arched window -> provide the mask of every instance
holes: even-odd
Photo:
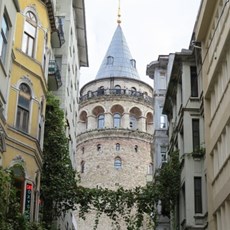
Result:
[[[122,162],[120,157],[116,157],[114,160],[114,168],[118,170],[119,168],[120,170],[122,166]]]
[[[104,128],[104,114],[102,114],[98,116],[98,128],[101,129],[99,128]]]
[[[138,152],[138,145],[135,145],[134,150],[135,148],[135,152]]]
[[[119,113],[115,113],[113,117],[114,128],[119,128],[120,127],[121,119],[121,115]]]
[[[18,203],[19,201],[20,206],[20,210],[22,213],[23,209],[24,203],[24,198],[25,180],[25,174],[24,170],[21,165],[14,165],[11,169],[13,174],[14,184],[16,191],[16,196]]]
[[[115,93],[117,94],[121,94],[121,86],[120,85],[116,85],[115,88]]]
[[[29,11],[26,14],[26,18],[24,26],[24,30],[22,44],[22,51],[28,55],[32,57],[34,56],[35,43],[36,35],[37,20],[36,17],[33,12]]]
[[[17,129],[21,130],[25,132],[28,132],[29,123],[30,107],[31,97],[31,93],[30,89],[28,85],[24,83],[22,83],[19,88],[20,89],[19,93],[17,109],[17,114],[16,125]]]
[[[85,161],[81,161],[81,173],[84,173],[85,171]]]
[[[134,95],[135,97],[136,93],[136,88],[135,87],[131,87],[131,95]]]
[[[116,151],[119,151],[120,149],[120,144],[118,143],[116,143]]]
[[[97,151],[101,151],[101,144],[97,144]]]
[[[90,98],[92,97],[92,91],[88,91],[87,93],[87,97]]]
[[[137,127],[137,120],[135,116],[131,115],[130,118],[130,128],[132,129],[136,129]]]
[[[98,95],[101,96],[99,95],[104,95],[104,87],[102,86],[98,88]]]

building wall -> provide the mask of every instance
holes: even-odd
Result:
[[[230,104],[229,99],[230,91],[229,87],[230,59],[230,48],[229,44],[230,30],[230,18],[229,13],[230,9],[230,5],[229,1],[203,1],[198,15],[197,22],[195,27],[196,41],[201,43],[202,60],[201,73],[203,78],[204,92],[204,112],[206,121],[205,122],[206,148],[207,163],[208,201],[209,223],[209,229],[225,229],[230,224],[228,216],[230,215],[230,205],[229,200],[230,182],[228,174],[230,167],[229,161],[230,157],[229,146],[229,127],[230,113],[229,108]]]
[[[168,125],[168,121],[167,116],[162,113],[166,94],[167,80],[167,75],[168,55],[159,55],[158,60],[150,63],[147,67],[147,75],[154,80],[154,116],[153,145],[153,169],[151,173],[153,179],[157,170],[161,168],[163,163],[167,162],[167,154],[168,150],[169,140],[167,133]],[[162,229],[166,230],[170,228],[169,222],[169,218],[165,217],[160,213],[162,208],[160,204],[158,207],[158,221],[157,230],[162,230]]]
[[[76,138],[78,126],[77,127],[79,87],[80,71],[82,55],[87,57],[87,52],[84,53],[80,52],[79,48],[82,44],[80,43],[78,34],[80,29],[82,34],[86,34],[84,26],[79,26],[80,20],[84,25],[85,20],[84,15],[84,0],[70,0],[64,1],[60,0],[56,0],[54,4],[55,14],[57,18],[61,19],[63,25],[63,29],[65,41],[63,45],[60,47],[53,49],[53,58],[57,63],[59,67],[61,75],[62,86],[57,90],[52,92],[60,99],[60,106],[64,113],[66,122],[66,135],[69,140],[69,154],[72,164],[73,168],[76,169],[76,144],[77,146]],[[77,224],[74,216],[71,209],[67,214],[59,219],[58,224],[61,229],[66,229],[70,228],[77,229]],[[83,40],[87,40],[85,36]],[[86,62],[86,67],[88,64]]]
[[[196,72],[197,84],[193,83],[191,79],[192,72],[190,68],[196,67],[194,54],[192,50],[183,50],[180,53],[172,54],[173,58],[169,58],[169,70],[168,74],[169,78],[165,102],[163,112],[168,115],[169,121],[169,154],[175,150],[179,150],[179,157],[181,164],[181,187],[179,197],[179,199],[175,213],[176,226],[180,229],[207,229],[207,223],[206,178],[205,155],[195,155],[195,153],[201,153],[200,148],[205,148],[203,127],[204,125],[204,119],[202,111],[202,91],[199,82],[198,77]],[[192,87],[190,87],[195,85],[198,90],[195,96],[192,95]],[[193,125],[194,119],[199,122],[196,131]],[[199,180],[199,185],[195,187],[195,181]],[[195,142],[194,135],[197,137]],[[194,143],[198,143],[195,147]]]
[[[65,38],[65,43],[59,48],[54,49],[54,58],[60,60],[60,64],[62,80],[62,86],[56,91],[53,93],[60,99],[61,107],[64,111],[67,124],[67,128],[66,133],[69,138],[70,136],[70,147],[69,147],[71,162],[72,160],[73,167],[75,167],[75,160],[74,156],[76,152],[76,123],[78,107],[78,103],[77,99],[79,94],[79,87],[80,69],[79,56],[77,34],[75,16],[76,12],[73,6],[72,0],[65,2],[57,0],[56,3],[56,16],[63,18],[63,26]]]
[[[2,20],[6,21],[8,26],[7,35],[6,40],[7,38],[7,43],[3,42],[3,39],[1,34],[1,39],[2,43],[0,49],[1,50],[0,57],[0,83],[1,81],[0,88],[0,166],[2,166],[2,154],[5,150],[5,124],[7,116],[6,108],[7,104],[9,87],[9,81],[11,72],[10,72],[13,56],[11,55],[12,53],[12,48],[15,31],[15,28],[16,14],[19,9],[18,6],[18,1],[9,0],[7,1],[4,0],[0,2],[0,25],[3,25]]]

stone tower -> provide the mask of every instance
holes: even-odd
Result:
[[[146,185],[146,177],[152,169],[151,147],[153,130],[153,88],[141,80],[136,69],[136,62],[131,55],[119,21],[114,35],[95,79],[83,86],[80,92],[77,143],[77,152],[76,156],[77,168],[81,175],[81,185],[92,188],[97,186],[111,189],[115,189],[121,186],[128,189]],[[78,224],[78,230],[92,230],[94,223],[94,215],[89,214],[85,221],[79,219]],[[112,229],[110,221],[103,216],[99,221],[98,230],[108,230]],[[121,229],[127,229],[124,225]]]

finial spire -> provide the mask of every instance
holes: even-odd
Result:
[[[121,19],[120,6],[120,0],[118,0],[118,16],[117,23],[120,24],[121,23]]]

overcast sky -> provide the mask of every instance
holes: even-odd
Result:
[[[151,62],[158,59],[158,55],[177,52],[184,48],[188,48],[201,0],[121,0],[121,26],[133,58],[136,59],[137,67],[141,80],[146,82],[152,86],[153,82],[146,74],[146,66]],[[117,26],[118,0],[85,0],[86,25],[88,48],[89,67],[81,67],[80,87],[94,79],[105,55]]]

